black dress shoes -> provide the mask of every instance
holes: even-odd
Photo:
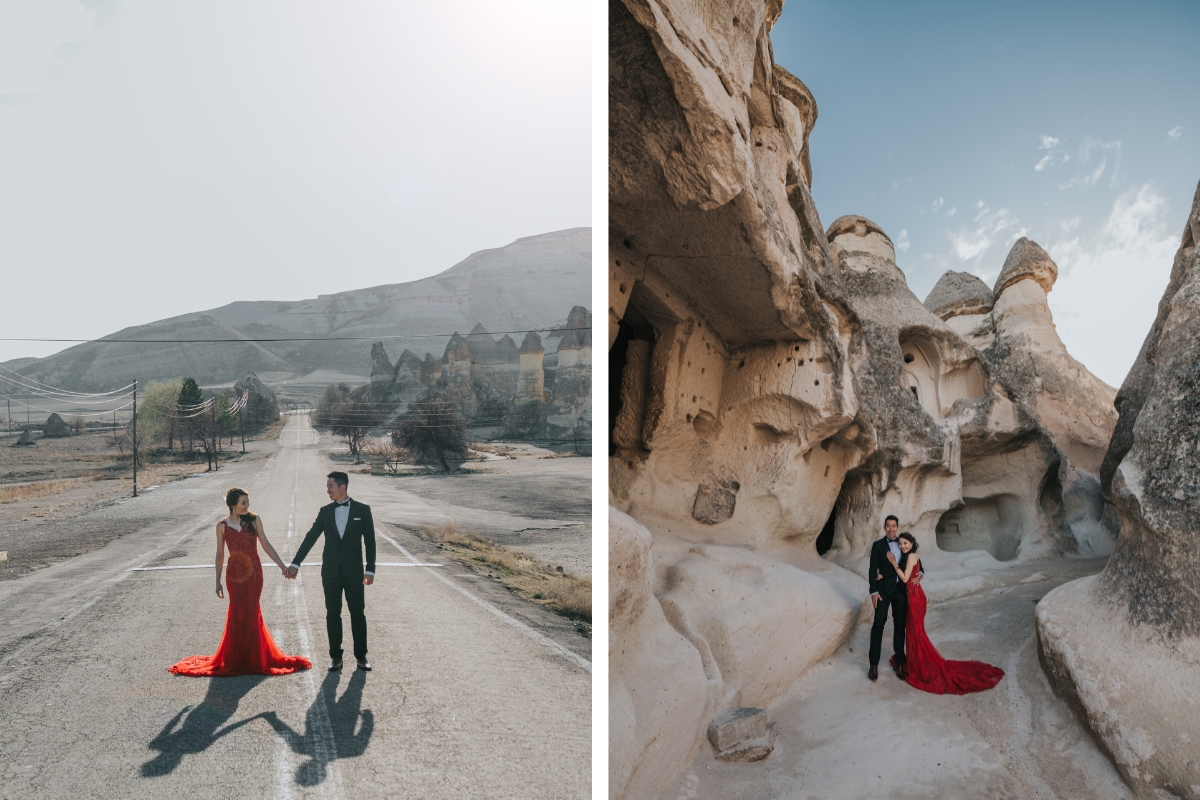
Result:
[[[869,668],[868,675],[869,679],[873,681],[877,680],[878,676],[878,670],[877,665],[871,664]]]
[[[337,671],[342,669],[342,659],[335,659],[331,661],[329,668],[330,671]]]
[[[896,669],[896,674],[898,678],[902,680],[906,680],[907,678],[906,666],[904,662],[901,662]]]
[[[359,670],[370,671],[371,667],[369,663],[364,659],[359,659],[361,660],[357,660],[357,667]]]

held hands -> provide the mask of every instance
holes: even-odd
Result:
[[[289,566],[284,569],[284,576],[290,579],[295,579],[298,573],[298,568],[293,566]]]

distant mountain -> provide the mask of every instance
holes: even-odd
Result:
[[[505,247],[476,252],[441,274],[411,282],[347,291],[295,302],[245,301],[129,328],[41,359],[18,358],[3,365],[46,384],[74,391],[100,391],[121,387],[136,377],[141,383],[189,375],[206,386],[227,384],[252,371],[268,384],[279,384],[314,372],[369,377],[371,341],[380,338],[393,359],[407,348],[418,354],[431,353],[439,359],[450,336],[456,331],[465,335],[478,324],[496,334],[559,326],[575,304],[591,308],[591,228],[577,228],[518,239]],[[324,338],[317,341],[253,342],[249,339]],[[183,340],[218,339],[227,341],[194,343]],[[134,344],[107,340],[138,340]],[[353,336],[363,340],[336,340]]]

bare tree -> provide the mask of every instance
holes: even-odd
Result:
[[[372,429],[381,424],[380,415],[375,404],[356,400],[348,400],[337,405],[331,413],[329,423],[331,431],[334,435],[341,436],[348,446],[351,454],[358,458],[363,444],[369,436]]]
[[[445,394],[430,392],[420,399],[410,403],[407,411],[398,421],[392,433],[393,442],[415,456],[420,464],[435,461],[448,473],[451,469],[447,457],[466,460],[468,449],[467,424],[457,404]]]

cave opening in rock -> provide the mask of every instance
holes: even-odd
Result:
[[[973,550],[985,550],[998,560],[1005,561],[1015,558],[1020,541],[1022,515],[1019,500],[1015,495],[1002,494],[983,498],[966,498],[963,504],[946,512],[942,516],[935,528],[938,546],[942,550],[953,552]]]
[[[942,417],[938,388],[940,372],[940,359],[937,348],[932,341],[925,337],[917,335],[908,335],[901,338],[900,343],[903,361],[905,366],[904,381],[905,385],[912,390],[922,408],[935,420]]]
[[[618,324],[618,332],[613,345],[610,349],[609,356],[609,456],[616,455],[616,445],[613,438],[616,421],[622,407],[621,392],[622,377],[627,361],[628,346],[634,335],[632,326],[622,320]]]
[[[836,527],[838,502],[835,502],[828,519],[825,525],[816,540],[816,548],[818,555],[824,556],[832,546],[834,534]]]

